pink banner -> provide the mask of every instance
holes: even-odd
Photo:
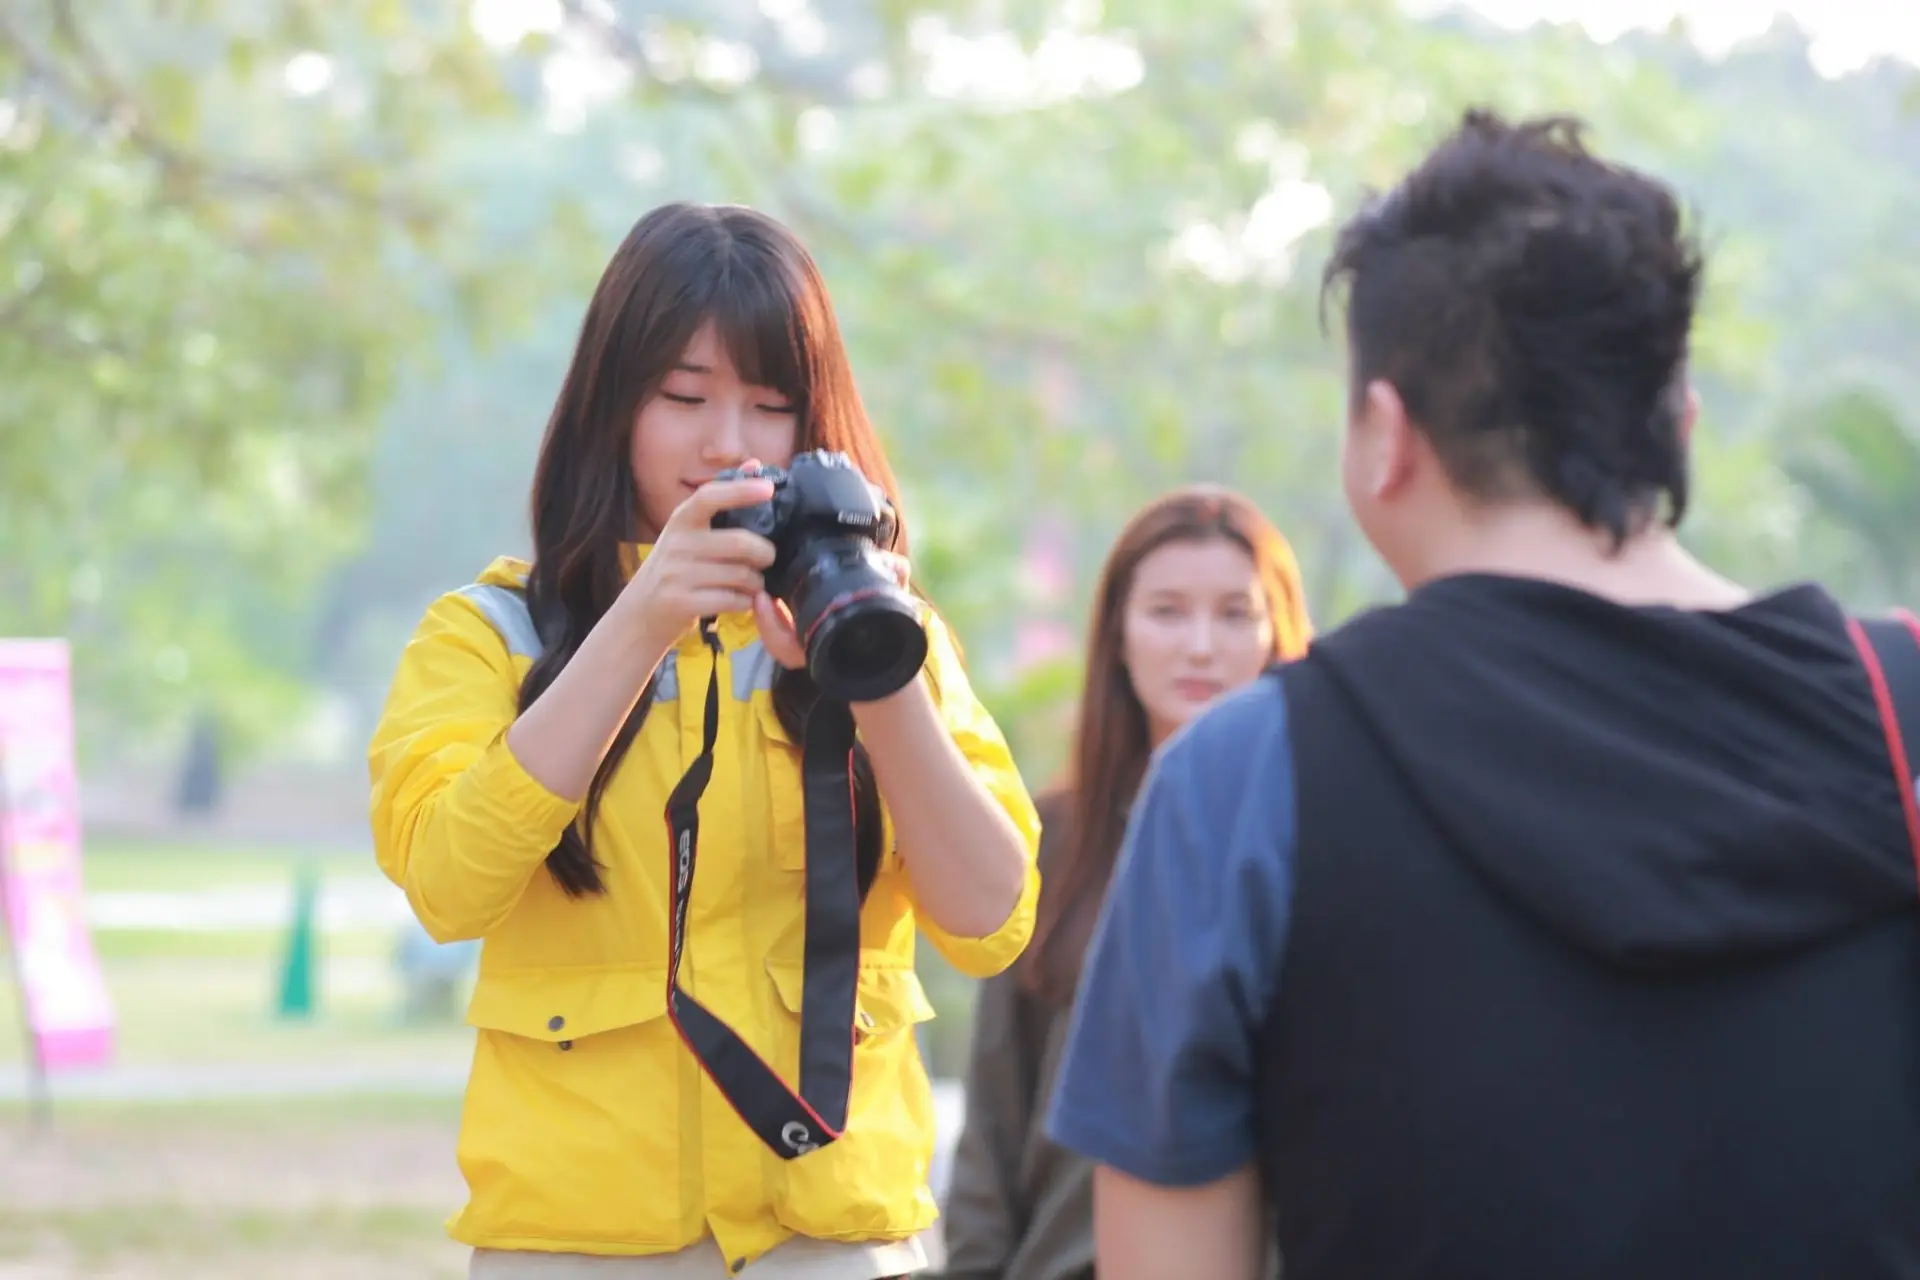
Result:
[[[97,1064],[111,1056],[115,1021],[108,989],[86,924],[69,650],[62,640],[0,640],[0,895],[5,904],[7,933],[40,1061],[50,1070]]]

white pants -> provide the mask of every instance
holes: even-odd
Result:
[[[792,1237],[737,1273],[730,1269],[711,1237],[678,1252],[634,1257],[476,1249],[470,1264],[469,1280],[880,1280],[923,1270],[928,1258],[919,1239],[861,1244]]]

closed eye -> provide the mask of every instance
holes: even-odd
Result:
[[[690,406],[697,406],[705,403],[705,397],[683,395],[666,392],[661,392],[662,398],[673,403]],[[790,415],[796,412],[795,407],[790,405],[762,404],[754,406],[758,411],[778,415]]]

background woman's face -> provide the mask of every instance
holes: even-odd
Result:
[[[1236,542],[1223,538],[1169,542],[1149,553],[1137,566],[1123,609],[1122,660],[1147,717],[1151,738],[1156,745],[1188,721],[1213,699],[1254,679],[1272,659],[1274,640],[1270,612],[1253,557]]]

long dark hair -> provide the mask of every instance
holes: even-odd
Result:
[[[1083,688],[1065,788],[1048,798],[1048,808],[1063,815],[1061,829],[1055,830],[1032,939],[1021,964],[1022,985],[1059,1005],[1071,1001],[1086,948],[1112,875],[1130,804],[1144,776],[1152,752],[1148,721],[1123,659],[1125,610],[1139,565],[1154,551],[1170,543],[1224,540],[1241,547],[1252,557],[1269,612],[1276,660],[1298,657],[1312,634],[1297,564],[1287,541],[1247,498],[1217,486],[1188,486],[1165,495],[1140,510],[1123,529],[1103,567],[1093,603]]]
[[[809,253],[787,229],[765,215],[743,207],[675,203],[652,210],[634,226],[612,258],[589,303],[573,357],[547,426],[530,498],[534,561],[527,585],[528,607],[545,649],[524,680],[518,704],[524,712],[564,668],[625,585],[622,544],[642,528],[629,447],[636,417],[702,325],[711,321],[743,380],[776,389],[796,406],[796,449],[825,448],[844,452],[894,503],[901,529],[894,549],[907,552],[906,521],[898,487],[864,410],[823,279]],[[580,819],[567,829],[545,862],[569,897],[601,893],[606,886],[593,850],[595,821],[604,791],[642,724],[654,692],[650,681],[594,775]],[[864,748],[856,748],[853,773],[859,862],[863,893],[875,874],[881,853],[878,793]],[[803,742],[806,718],[820,694],[804,671],[780,671],[772,690],[775,712],[795,743]]]

